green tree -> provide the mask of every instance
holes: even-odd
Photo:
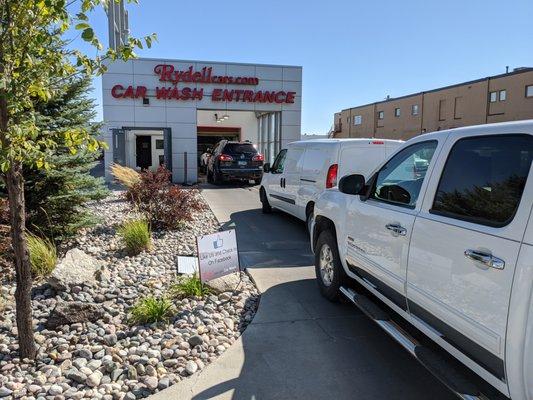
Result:
[[[27,222],[29,229],[45,235],[57,241],[73,235],[81,228],[91,226],[95,221],[95,217],[82,206],[88,201],[102,199],[109,193],[102,178],[92,177],[89,172],[97,163],[100,152],[90,152],[83,149],[73,155],[63,143],[59,143],[50,160],[51,168],[38,170],[30,167],[24,167]],[[68,80],[56,94],[53,99],[36,104],[36,123],[41,131],[64,130],[69,128],[86,129],[93,138],[97,138],[100,132],[101,124],[91,122],[95,116],[94,100],[87,96],[91,89],[91,79],[85,76]]]
[[[83,0],[67,4],[66,0],[0,0],[0,171],[8,192],[12,246],[15,260],[16,290],[15,294],[19,349],[21,358],[35,358],[36,352],[32,321],[31,298],[32,277],[27,242],[24,185],[25,187],[24,165],[39,169],[50,169],[50,155],[60,146],[66,146],[73,155],[81,150],[93,152],[99,149],[102,144],[83,127],[68,127],[64,129],[42,130],[36,122],[37,116],[35,106],[38,102],[50,100],[63,82],[80,73],[91,75],[100,74],[105,71],[105,60],[134,58],[134,47],[142,47],[142,40],[129,37],[125,45],[116,50],[110,49],[105,50],[90,26],[88,16],[97,6],[106,6],[110,0]],[[96,47],[98,56],[91,57],[77,50],[69,50],[62,45],[63,34],[72,26],[81,32],[81,38]],[[154,36],[143,38],[148,48]],[[78,13],[74,15],[69,12],[76,6]]]

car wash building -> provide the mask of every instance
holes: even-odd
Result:
[[[172,180],[177,183],[193,183],[198,181],[199,156],[221,139],[249,141],[271,162],[279,150],[288,143],[300,139],[301,127],[301,109],[302,67],[293,66],[269,65],[154,59],[144,58],[110,64],[108,70],[102,77],[103,95],[104,137],[109,147],[105,152],[106,179],[110,181],[109,167],[113,162],[139,170],[146,169],[156,170],[159,165],[165,165],[172,173]]]

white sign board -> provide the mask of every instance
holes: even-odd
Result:
[[[204,282],[235,272],[239,272],[239,262],[236,235],[235,230],[227,230],[208,235],[197,237],[197,243],[200,275],[202,282]]]
[[[178,273],[186,274],[190,274],[190,275],[194,274],[198,272],[198,259],[195,257],[182,256],[178,256]]]

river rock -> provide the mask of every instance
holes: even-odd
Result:
[[[46,328],[53,330],[62,325],[68,325],[76,323],[89,322],[94,322],[103,317],[104,312],[100,306],[99,308],[96,304],[90,303],[86,303],[74,301],[75,302],[64,302],[58,303],[51,313],[46,323]]]
[[[96,283],[95,273],[100,267],[100,262],[80,249],[75,248],[68,251],[63,259],[58,264],[47,281],[55,290],[62,291],[74,286],[80,286],[84,284],[89,285]]]
[[[227,292],[231,292],[235,290],[238,286],[240,282],[241,278],[240,273],[232,273],[206,282],[206,285],[213,289],[218,293]]]

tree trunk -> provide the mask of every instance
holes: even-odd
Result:
[[[17,285],[15,294],[16,306],[16,318],[18,333],[20,358],[25,358],[34,359],[36,355],[32,317],[31,295],[32,283],[31,267],[29,257],[26,238],[25,215],[24,181],[22,171],[22,165],[17,162],[13,162],[9,169],[5,174],[6,186],[7,186],[10,212],[11,232],[12,246],[14,251],[16,275],[16,281]]]

